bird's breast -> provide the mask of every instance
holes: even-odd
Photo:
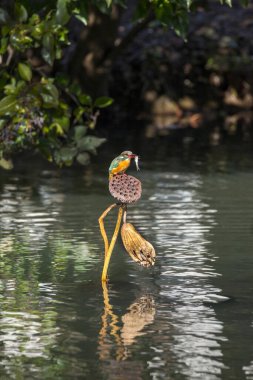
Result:
[[[118,165],[116,167],[112,168],[111,173],[112,174],[116,174],[124,171],[129,167],[130,163],[130,159],[126,159],[126,160],[119,161]]]

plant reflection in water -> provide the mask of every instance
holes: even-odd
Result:
[[[121,321],[111,305],[107,284],[104,281],[103,285],[104,311],[101,320],[101,329],[99,333],[98,348],[99,357],[101,361],[108,361],[115,360],[119,362],[125,360],[131,356],[130,352],[128,349],[132,344],[136,343],[136,338],[145,335],[145,327],[153,323],[154,321],[156,311],[154,299],[151,295],[142,295],[131,304],[128,308],[128,312],[122,316]],[[111,352],[113,347],[115,347],[115,353]],[[112,340],[115,344],[110,344]],[[122,327],[119,326],[122,322]]]

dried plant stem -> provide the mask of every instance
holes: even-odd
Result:
[[[105,257],[106,257],[109,246],[108,239],[105,229],[104,224],[104,219],[107,215],[117,204],[115,203],[111,205],[102,213],[102,215],[98,218],[101,233],[102,237],[103,237],[105,249]]]
[[[126,223],[127,213],[127,207],[125,204],[125,207],[123,217],[123,223]]]
[[[114,248],[118,235],[120,227],[124,209],[121,205],[119,209],[118,216],[116,226],[111,240],[110,245],[107,252],[106,253],[105,257],[103,270],[102,275],[102,279],[101,277],[102,282],[106,281],[107,277],[107,273],[110,260],[112,252]]]

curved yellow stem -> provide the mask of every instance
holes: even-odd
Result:
[[[107,273],[110,260],[112,252],[114,248],[116,242],[120,227],[124,209],[123,208],[121,205],[119,209],[118,216],[116,226],[112,237],[110,245],[107,252],[105,256],[104,265],[102,273],[102,279],[101,277],[102,282],[107,280]]]
[[[115,203],[111,205],[102,213],[102,215],[98,218],[101,233],[102,237],[103,237],[105,249],[105,255],[106,257],[107,253],[109,247],[108,238],[105,230],[104,223],[104,219],[111,210],[113,208],[118,204]]]

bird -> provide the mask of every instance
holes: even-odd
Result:
[[[138,156],[130,151],[124,151],[112,161],[109,168],[109,180],[111,180],[114,175],[123,173],[127,170],[130,165],[132,157],[138,159]]]

